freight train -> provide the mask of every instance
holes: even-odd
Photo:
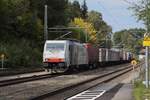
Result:
[[[77,41],[73,40],[47,40],[45,43],[44,47],[43,56],[43,62],[46,69],[50,69],[58,73],[59,72],[64,72],[70,69],[77,69],[82,67],[83,68],[94,68],[107,64],[121,63],[129,61],[132,59],[132,55],[130,52],[126,52],[122,50],[111,49],[103,48],[99,48],[96,46],[91,45],[93,44],[87,43],[81,43]]]

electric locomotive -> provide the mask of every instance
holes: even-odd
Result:
[[[47,40],[45,43],[44,47],[43,58],[44,65],[46,69],[50,69],[55,72],[59,73],[60,72],[64,72],[72,68],[80,67],[81,66],[86,65],[88,64],[87,51],[85,47],[79,42],[72,40]]]

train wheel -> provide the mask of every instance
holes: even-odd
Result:
[[[49,69],[45,68],[44,70],[45,72],[49,72]]]
[[[89,69],[93,69],[93,65],[91,64],[89,64]]]
[[[93,67],[94,69],[98,67],[97,66],[96,64],[93,64]]]

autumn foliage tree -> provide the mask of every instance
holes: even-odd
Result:
[[[81,18],[74,18],[74,19],[71,23],[71,25],[78,27],[84,31],[84,35],[83,39],[84,37],[86,42],[96,43],[97,42],[96,31],[93,25],[91,25],[93,24],[85,21]]]

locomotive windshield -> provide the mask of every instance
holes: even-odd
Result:
[[[64,50],[64,43],[47,43],[46,47],[46,51],[53,50]]]

